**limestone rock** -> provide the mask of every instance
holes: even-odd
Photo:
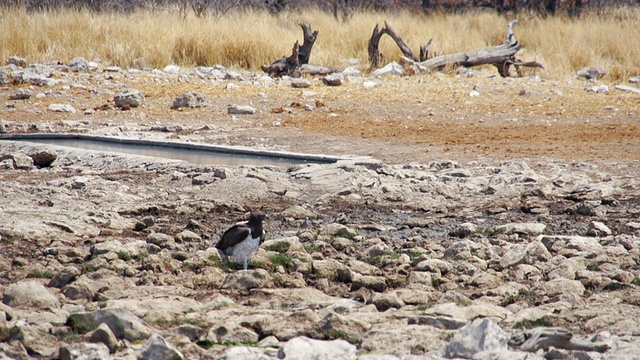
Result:
[[[54,150],[49,148],[45,148],[31,153],[29,155],[33,160],[35,166],[40,167],[38,168],[49,167],[58,157],[58,153]]]
[[[50,287],[61,288],[72,282],[81,275],[80,270],[75,266],[67,266],[60,271],[49,281],[48,286]]]
[[[257,111],[254,107],[246,105],[231,105],[233,106],[229,106],[227,110],[228,114],[235,115],[251,115],[256,113]]]
[[[330,86],[338,86],[342,85],[344,81],[344,77],[342,74],[338,73],[334,73],[332,74],[326,75],[323,79],[324,83]]]
[[[325,341],[312,339],[302,336],[289,340],[279,351],[277,358],[291,360],[331,360],[335,359],[350,360],[355,360],[357,357],[357,350],[356,346],[350,344],[346,341],[342,340]]]
[[[307,79],[303,78],[299,78],[297,79],[293,79],[291,82],[291,86],[294,88],[309,88],[311,85],[311,81]]]
[[[612,231],[603,223],[598,221],[593,221],[589,223],[589,227],[587,231],[587,235],[597,237],[608,236],[612,235]]]
[[[0,153],[0,161],[6,160],[10,160],[12,163],[12,168],[23,170],[29,170],[33,169],[34,165],[33,159],[31,157],[21,153],[13,153],[15,154],[1,155]]]
[[[85,59],[82,57],[76,57],[69,62],[68,66],[69,70],[70,70],[74,72],[85,72],[94,71],[98,68],[98,64],[94,62],[90,62]]]
[[[118,93],[114,98],[114,100],[116,107],[121,108],[129,107],[134,108],[141,106],[145,102],[145,98],[143,94],[137,90],[131,89]]]
[[[24,68],[27,67],[28,64],[26,59],[16,56],[11,56],[6,60],[6,64],[9,65],[14,65],[18,67]]]
[[[223,289],[230,289],[242,291],[247,291],[256,288],[272,288],[274,285],[274,280],[265,269],[256,269],[254,270],[240,271],[227,275],[223,284]]]
[[[396,62],[391,62],[385,66],[372,72],[369,77],[388,76],[402,76],[404,72],[402,65],[401,65]]]
[[[484,351],[506,348],[509,337],[496,323],[489,319],[477,319],[465,326],[456,333],[453,338],[445,348],[443,354],[445,358],[472,358],[477,353]]]
[[[111,353],[115,352],[119,346],[117,338],[106,323],[101,323],[95,330],[87,334],[87,338],[90,342],[95,343],[100,343],[106,345]]]
[[[497,227],[496,230],[503,231],[507,234],[516,234],[529,235],[534,236],[542,234],[546,228],[546,225],[541,223],[512,223],[503,225]]]
[[[262,349],[246,346],[238,346],[227,349],[221,358],[221,360],[275,360],[276,358],[265,354],[265,353]]]
[[[397,295],[393,294],[381,294],[377,293],[371,298],[371,302],[375,305],[378,311],[385,311],[391,308],[401,309],[405,304]]]
[[[181,360],[185,357],[172,345],[166,341],[163,337],[157,334],[153,334],[148,340],[143,347],[138,357],[139,360]]]
[[[26,100],[30,99],[33,94],[32,90],[22,88],[10,95],[9,99],[12,100]]]
[[[82,343],[74,343],[61,346],[59,352],[60,360],[96,360],[109,358],[109,350],[106,345],[102,344]]]
[[[68,104],[51,104],[47,107],[47,111],[56,112],[70,113],[75,114],[77,111],[72,105]]]
[[[175,98],[171,107],[172,109],[187,108],[200,108],[206,106],[206,102],[205,97],[203,94],[196,92],[187,92]]]
[[[25,309],[29,308],[42,309],[51,309],[58,308],[60,304],[57,298],[52,294],[41,284],[37,281],[33,280],[28,280],[19,282],[9,287],[5,293],[2,301],[3,303],[12,307]]]
[[[82,312],[74,313],[70,315],[67,322],[71,328],[75,331],[82,333],[95,329],[101,324],[104,323],[109,327],[116,337],[130,341],[146,340],[150,336],[151,331],[143,321],[127,310],[123,308],[106,308],[91,312]]]

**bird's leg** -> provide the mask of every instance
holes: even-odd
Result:
[[[247,270],[248,268],[248,258],[245,258],[244,261],[244,270]]]
[[[228,257],[224,252],[222,249],[217,249],[220,257],[221,259],[224,263],[228,263],[229,261]]]

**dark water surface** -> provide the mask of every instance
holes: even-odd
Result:
[[[85,139],[21,139],[24,141],[98,151],[105,151],[173,159],[184,160],[193,164],[212,165],[241,166],[241,165],[262,166],[272,165],[279,166],[290,166],[298,164],[310,163],[329,162],[330,161],[318,161],[272,156],[263,156],[227,153],[209,150],[191,149],[173,147],[149,145],[132,144]]]

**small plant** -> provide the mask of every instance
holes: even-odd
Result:
[[[119,259],[125,261],[130,261],[132,258],[129,252],[123,251],[118,251],[117,254]]]
[[[141,261],[142,262],[144,262],[149,256],[150,255],[146,252],[141,252],[137,257],[137,259]]]
[[[36,269],[28,275],[28,277],[33,278],[47,278],[49,279],[54,277],[53,273],[48,270],[42,270]]]
[[[534,320],[523,320],[518,322],[513,325],[513,329],[530,329],[538,327],[541,327],[554,326],[544,317]]]
[[[433,307],[433,304],[429,302],[430,303],[426,303],[418,304],[414,310],[417,311],[424,311],[428,309],[429,308]]]
[[[446,332],[441,335],[442,340],[446,341],[447,342],[451,341],[454,336],[455,336],[455,332]]]
[[[350,335],[346,332],[342,330],[335,329],[331,329],[327,331],[325,335],[328,340],[332,340],[341,339],[346,341],[352,344],[358,344],[362,341],[356,337]]]
[[[387,262],[382,256],[378,255],[374,256],[371,256],[367,258],[364,259],[364,263],[365,262],[376,267],[381,269],[385,267],[388,263]]]
[[[331,237],[335,238],[340,237],[348,239],[350,239],[350,240],[356,237],[358,235],[345,229],[342,229],[336,233],[331,235]]]
[[[411,260],[413,260],[419,257],[426,252],[410,250],[408,253],[408,257],[409,256]]]
[[[437,289],[438,288],[445,282],[443,279],[436,277],[432,277],[432,286]]]
[[[639,277],[635,277],[632,281],[631,279],[631,284],[636,286],[640,286],[640,279]]]
[[[304,249],[309,253],[311,253],[321,251],[321,246],[317,244],[310,246],[304,246]]]
[[[288,251],[290,247],[290,243],[289,243],[282,241],[265,247],[266,250],[282,253],[284,253]]]
[[[274,266],[282,266],[286,268],[292,266],[294,257],[288,255],[277,253],[279,254],[274,254],[268,257],[273,265]]]

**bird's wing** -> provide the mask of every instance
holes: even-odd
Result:
[[[235,225],[226,231],[222,236],[219,242],[217,243],[216,248],[222,249],[226,249],[232,247],[245,240],[251,233],[251,229],[243,224],[238,224],[240,225]]]

